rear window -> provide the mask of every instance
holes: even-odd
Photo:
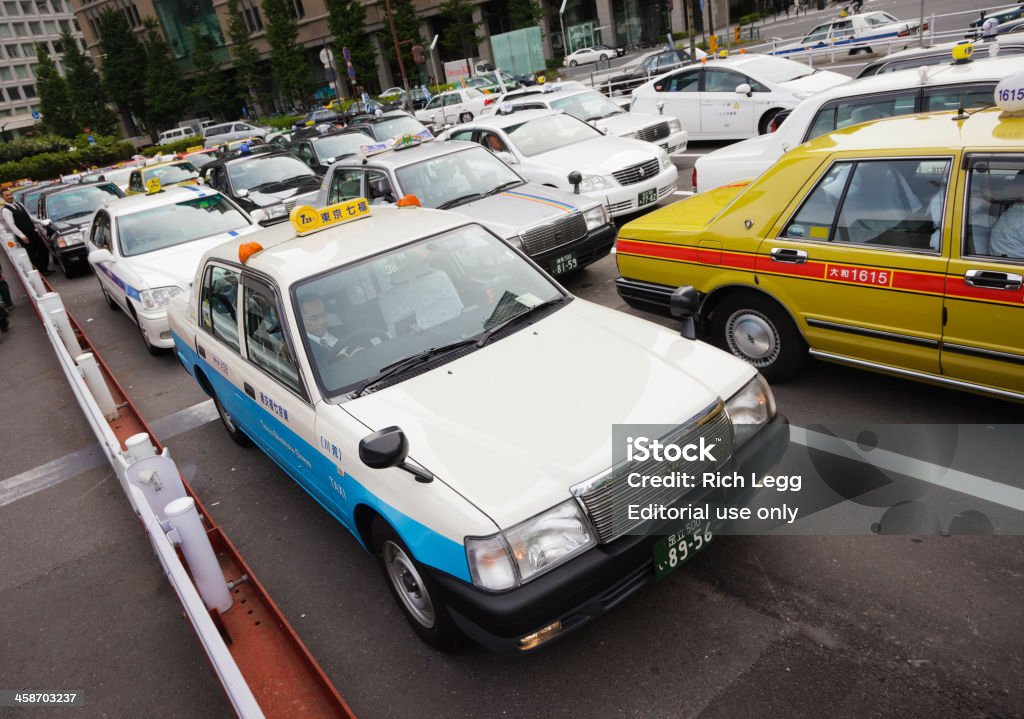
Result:
[[[231,124],[226,124],[224,125],[217,125],[211,126],[206,128],[205,132],[205,136],[208,137],[221,134],[225,134],[231,131]]]

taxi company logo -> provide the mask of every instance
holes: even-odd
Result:
[[[642,178],[646,176],[646,171],[642,166],[638,168],[638,170],[639,176]]]

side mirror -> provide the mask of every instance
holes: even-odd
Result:
[[[242,188],[244,189],[239,189],[236,193],[236,197],[240,198],[244,198],[248,196],[249,194],[249,190]]]
[[[672,292],[669,302],[670,314],[681,321],[681,336],[691,340],[696,339],[696,333],[694,317],[700,306],[699,295],[693,286],[681,286]]]
[[[580,190],[579,187],[582,181],[582,174],[578,171],[573,171],[569,173],[567,178],[569,183],[573,186],[573,190],[575,194],[580,194]]]
[[[108,249],[98,249],[90,252],[87,259],[93,264],[98,264],[106,262],[112,262],[114,259],[112,255]]]
[[[374,432],[360,440],[358,451],[360,459],[367,466],[376,469],[382,469],[397,466],[411,473],[419,483],[428,483],[433,481],[433,475],[416,466],[410,464],[405,461],[408,453],[408,441],[402,430],[396,426],[392,426]]]
[[[249,214],[254,222],[259,223],[267,219],[268,217],[266,211],[261,208],[253,209]]]
[[[748,97],[752,96],[752,89],[750,85],[746,83],[742,83],[735,88],[735,93],[740,95],[744,95]]]
[[[507,164],[511,165],[515,164],[519,164],[518,159],[512,153],[505,151],[494,151],[495,156]]]
[[[48,218],[44,218],[38,221],[40,222],[38,223],[45,227],[50,227],[52,224],[52,220]]]

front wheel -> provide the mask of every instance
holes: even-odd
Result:
[[[461,123],[467,123],[473,120],[473,114],[469,112],[462,112],[459,117]]]
[[[723,300],[714,310],[712,320],[712,339],[717,346],[746,361],[757,369],[771,382],[783,381],[797,374],[805,364],[807,356],[807,345],[791,319],[778,305],[767,299],[753,295],[734,295]]]
[[[578,64],[576,60],[570,60],[569,66],[573,68],[577,66],[577,64]]]
[[[760,118],[758,129],[760,135],[767,134],[770,130],[772,122],[781,111],[776,109],[767,112]]]
[[[406,618],[418,636],[429,645],[444,652],[454,651],[461,643],[462,636],[449,613],[435,586],[415,561],[405,544],[389,524],[378,516],[373,525],[373,545],[389,588]]]
[[[599,61],[601,61],[603,62],[608,60],[608,56],[604,54],[603,54],[599,56]]]

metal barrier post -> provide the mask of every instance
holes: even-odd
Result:
[[[58,333],[68,352],[72,355],[77,355],[82,352],[82,348],[71,326],[66,311],[62,306],[58,308],[50,310],[49,314],[52,322],[56,328]]]
[[[108,422],[118,418],[119,412],[112,395],[106,384],[95,357],[90,351],[77,356],[75,362],[98,407]]]
[[[37,299],[40,298],[46,294],[45,286],[43,285],[41,276],[35,268],[27,271],[28,281]]]
[[[175,463],[170,457],[169,452],[165,449],[161,455],[152,454],[147,457],[129,461],[129,465],[125,471],[127,481],[141,491],[147,503],[156,516],[165,532],[170,529],[169,519],[165,513],[167,506],[174,501],[186,496],[185,488]],[[130,453],[126,451],[125,456],[127,461]],[[147,437],[143,434],[134,437]]]
[[[232,606],[231,595],[214,552],[207,537],[193,499],[189,497],[182,497],[169,503],[165,508],[166,518],[177,535],[176,540],[180,545],[196,583],[199,593],[208,609],[216,609],[222,613],[228,611]]]

